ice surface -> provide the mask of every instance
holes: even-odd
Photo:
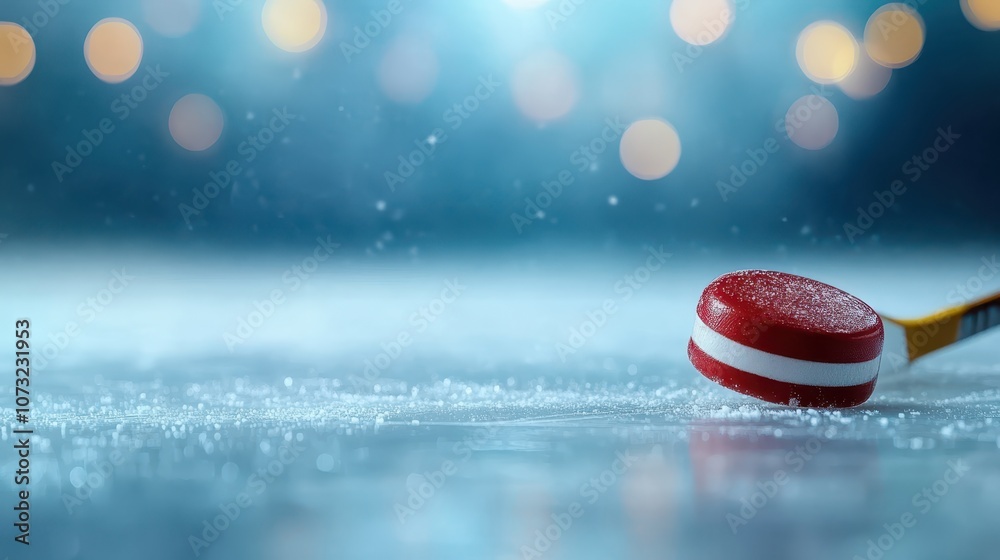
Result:
[[[920,314],[947,304],[950,291],[976,273],[980,252],[951,254],[928,268],[926,251],[916,258],[673,255],[665,267],[631,288],[649,253],[638,249],[633,259],[511,258],[488,262],[409,262],[380,267],[349,261],[320,270],[293,292],[281,276],[301,255],[250,264],[174,262],[130,256],[25,263],[41,280],[24,285],[6,268],[0,282],[26,295],[6,310],[32,319],[37,343],[56,339],[68,320],[80,323],[79,333],[33,375],[36,517],[40,545],[31,550],[37,558],[194,558],[191,538],[248,488],[254,501],[200,554],[209,558],[522,558],[543,531],[575,502],[584,510],[541,557],[664,557],[854,558],[909,511],[919,521],[886,552],[886,558],[992,558],[1000,543],[995,527],[1000,501],[1000,365],[997,333],[986,334],[929,358],[905,374],[881,377],[872,400],[858,408],[835,411],[771,406],[720,388],[698,375],[683,356],[697,298],[705,284],[726,270],[773,267],[837,285],[894,315]],[[249,338],[229,351],[224,338],[276,288],[287,297]],[[121,267],[136,278],[89,322],[77,310]],[[776,494],[732,532],[731,516],[784,471]],[[956,460],[969,469],[924,511],[917,494],[949,476]],[[282,471],[259,492],[249,477],[280,462]],[[406,503],[425,480],[443,480],[417,508]],[[2,479],[12,480],[14,460],[4,453]],[[618,452],[638,458],[616,475]],[[452,302],[440,300],[451,282],[460,286]],[[278,459],[292,447],[297,455],[287,466]],[[614,304],[599,327],[596,323],[607,300]],[[1,433],[6,446],[11,444],[10,422]],[[10,391],[2,414],[12,418]],[[411,342],[393,349],[404,332]]]

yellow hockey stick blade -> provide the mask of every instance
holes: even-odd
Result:
[[[904,369],[915,360],[935,351],[1000,325],[1000,292],[975,301],[941,310],[925,317],[913,319],[896,319],[882,315],[885,337],[881,369],[891,371]]]

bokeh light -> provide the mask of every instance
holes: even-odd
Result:
[[[516,9],[535,9],[545,4],[550,0],[503,0],[506,4]]]
[[[34,67],[36,59],[36,51],[34,43],[29,33],[19,25],[7,22],[0,22],[0,86],[10,86],[21,82],[30,74]]]
[[[732,0],[673,0],[670,9],[670,22],[675,32],[681,39],[690,44],[702,46],[715,42],[725,35],[734,19],[734,12]]]
[[[816,95],[807,95],[794,102],[786,114],[785,121],[786,132],[791,140],[800,147],[810,150],[818,150],[826,147],[834,140],[839,129],[839,115],[833,104],[826,98]]]
[[[200,19],[201,13],[201,0],[143,0],[144,21],[155,31],[162,36],[173,38],[181,37],[191,32]]]
[[[845,94],[854,99],[866,99],[874,96],[883,91],[890,81],[892,70],[872,61],[865,51],[861,50],[859,54],[858,62],[851,73],[837,84]]]
[[[422,102],[435,89],[439,71],[439,65],[436,53],[427,41],[416,36],[404,35],[394,40],[385,53],[378,67],[378,84],[388,98],[398,103],[407,104],[416,104]]]
[[[800,34],[797,42],[796,55],[798,63],[803,72],[813,81],[822,84],[829,84],[837,82],[848,76],[854,68],[858,58],[859,46],[850,32],[840,24],[830,21],[820,21],[810,25]]]
[[[169,116],[169,132],[178,145],[189,151],[204,151],[215,145],[221,136],[224,126],[224,118],[220,107],[210,98],[201,94],[190,94],[183,97],[174,104]]]
[[[267,0],[262,11],[262,21],[265,33],[274,44],[281,49],[290,52],[304,52],[316,46],[324,36],[327,26],[327,10],[322,0]]]
[[[543,122],[554,120],[567,114],[575,105],[578,98],[578,90],[576,73],[572,63],[564,55],[552,50],[546,50],[534,54],[518,63],[514,70],[512,81],[513,94],[516,105],[524,115],[536,121]]]
[[[961,7],[965,16],[972,25],[982,30],[989,31],[994,31],[1000,29],[1000,1],[996,0],[961,0]]]
[[[918,13],[905,4],[893,3],[881,7],[871,16],[866,25],[864,37],[865,47],[870,57],[876,62],[889,68],[899,68],[907,66],[917,59],[923,47],[925,39],[924,22]]]
[[[84,50],[87,63],[93,73],[100,79],[109,83],[123,82],[135,74],[141,62],[143,53],[143,43],[142,38],[135,26],[130,22],[120,18],[109,18],[100,21],[93,27],[86,38]]]
[[[678,134],[672,125],[662,119],[644,119],[632,123],[626,130],[621,139],[619,150],[622,163],[628,172],[639,179],[654,180],[667,176],[677,165],[681,155],[681,142]]]

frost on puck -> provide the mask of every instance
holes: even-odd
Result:
[[[698,303],[694,330],[688,346],[688,355],[694,367],[706,377],[732,390],[773,403],[806,407],[848,407],[862,404],[869,398],[875,387],[884,338],[882,321],[875,311],[860,299],[829,285],[796,275],[773,271],[747,270],[722,275],[707,286]]]

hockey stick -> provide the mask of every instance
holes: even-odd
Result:
[[[885,339],[882,362],[882,368],[892,371],[902,370],[915,360],[935,351],[1000,325],[1000,292],[978,300],[944,309],[922,318],[908,319],[897,319],[881,315],[885,331]]]

